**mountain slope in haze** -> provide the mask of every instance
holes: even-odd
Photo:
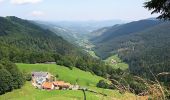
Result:
[[[51,31],[55,33],[59,36],[73,44],[77,45],[83,49],[88,49],[92,46],[90,42],[89,43],[89,38],[91,37],[95,37],[96,35],[96,33],[93,34],[89,33],[95,30],[100,28],[105,27],[111,26],[118,23],[119,24],[123,23],[126,21],[116,20],[105,20],[103,21],[59,21],[53,22],[47,21],[49,22],[38,21],[34,21],[35,23],[45,29],[49,29]],[[87,47],[89,48],[86,48]]]
[[[96,50],[98,55],[104,58],[108,56],[113,52],[115,47],[117,46],[121,46],[120,44],[122,43],[116,43],[119,42],[116,40],[122,40],[123,38],[121,37],[126,36],[128,36],[144,30],[160,24],[162,23],[162,21],[154,20],[139,20],[141,21],[137,21],[121,25],[116,25],[112,27],[110,27],[102,33],[99,33],[102,35],[97,36],[92,38],[91,40],[96,46],[95,50]],[[113,42],[116,41],[117,41],[117,42]],[[118,41],[120,42],[122,41]]]
[[[138,21],[132,22],[125,24],[119,25],[115,25],[107,30],[108,31],[104,31],[104,33],[101,33],[103,34],[93,39],[95,43],[96,42],[98,43],[108,41],[114,38],[115,37],[121,36],[123,35],[127,35],[141,31],[146,29],[152,27],[161,23],[161,21],[153,20],[142,20]]]
[[[111,28],[112,27],[105,27],[94,31],[90,33],[91,38],[94,37],[98,37],[105,33],[105,32]]]
[[[57,35],[62,37],[64,39],[68,41],[69,41],[69,42],[74,44],[75,42],[76,40],[77,42],[77,38],[78,38],[76,33],[68,29],[62,27],[49,22],[37,21],[33,21],[33,22],[44,29],[47,29],[53,32]]]
[[[74,32],[77,32],[79,34],[87,34],[91,32],[100,28],[105,27],[111,26],[115,24],[120,24],[125,23],[125,21],[119,20],[105,20],[103,21],[65,21],[51,22],[54,24],[58,26],[60,26],[64,28],[68,29]]]
[[[111,36],[108,39],[97,44],[96,42],[96,46],[95,49],[98,55],[102,56],[104,58],[112,54],[118,54],[121,59],[129,64],[129,68],[131,72],[131,73],[153,79],[153,77],[150,71],[152,71],[156,76],[158,73],[165,72],[169,72],[170,70],[170,43],[170,22],[162,22],[155,20],[158,21],[153,23],[159,23],[152,25],[152,26],[139,31],[135,31],[134,33],[127,33],[125,32],[117,34],[115,31],[111,34],[110,32]],[[166,76],[168,77],[160,78],[161,81],[166,82],[170,82],[170,78],[167,78],[170,76]],[[133,30],[133,26],[132,29],[130,30]],[[124,30],[119,30],[122,31]]]
[[[47,21],[49,22],[35,21],[35,23],[41,24],[39,25],[44,27],[42,28],[47,28],[51,30],[60,36],[61,35],[65,40],[65,38],[70,40],[72,38],[73,38],[72,40],[76,40],[72,42],[78,41],[78,42],[82,40],[83,39],[85,39],[91,36],[91,34],[88,34],[91,32],[100,28],[105,27],[111,26],[115,24],[120,24],[125,23],[125,21],[117,20],[105,20],[103,21],[52,21],[54,22]],[[63,34],[58,34],[61,33],[57,31],[61,31],[61,29],[65,29],[64,30]],[[71,38],[68,38],[69,37]]]

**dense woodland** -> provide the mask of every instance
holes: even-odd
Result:
[[[153,74],[159,79],[166,84],[169,84],[170,80],[168,75],[162,75],[156,76],[160,73],[165,72],[169,72],[170,70],[170,53],[169,55],[170,49],[170,23],[168,22],[164,22],[151,19],[153,20],[146,20],[135,22],[130,23],[111,28],[102,35],[107,34],[106,35],[106,36],[110,34],[111,34],[108,40],[103,40],[103,38],[101,35],[101,41],[100,39],[99,41],[100,37],[96,40],[94,40],[95,45],[96,43],[96,47],[95,49],[97,54],[102,57],[104,58],[109,56],[110,55],[114,54],[118,54],[121,59],[129,64],[129,68],[130,72],[134,75],[142,76],[146,78],[151,78],[149,79],[155,80],[153,76]],[[137,30],[139,27],[146,26],[146,23],[152,26],[146,28],[146,27],[140,30]]]
[[[101,57],[102,59],[106,59],[108,57],[112,54],[117,52],[115,48],[119,48],[123,47],[124,44],[121,42],[124,41],[124,38],[144,30],[160,24],[162,23],[162,21],[154,20],[150,19],[152,20],[144,20],[136,21],[125,24],[119,25],[115,25],[111,27],[105,28],[103,29],[105,30],[102,30],[100,29],[94,32],[92,32],[93,35],[96,34],[96,37],[94,37],[90,40],[97,46],[93,49],[95,50],[97,55]],[[138,41],[138,38],[134,39],[136,40],[133,42]],[[97,34],[100,33],[100,35]]]

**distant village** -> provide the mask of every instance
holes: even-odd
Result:
[[[62,81],[57,81],[55,77],[51,74],[48,72],[32,72],[32,84],[35,88],[39,89],[50,90],[78,90],[80,88],[79,85],[71,85],[70,83]]]

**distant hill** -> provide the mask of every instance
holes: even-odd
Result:
[[[70,30],[74,32],[77,32],[79,34],[87,34],[91,32],[100,28],[105,27],[112,26],[116,24],[121,24],[126,22],[127,21],[117,20],[107,20],[99,21],[95,21],[91,20],[93,21],[61,21],[51,22],[54,24]]]
[[[102,35],[108,30],[112,27],[105,27],[100,29],[99,29],[92,32],[90,34],[91,37],[98,37]]]
[[[44,28],[47,28],[51,30],[60,36],[61,36],[65,39],[71,40],[71,42],[75,43],[75,41],[79,41],[78,42],[85,38],[87,38],[91,36],[90,32],[91,32],[98,29],[103,27],[107,27],[117,24],[121,24],[126,22],[127,21],[117,20],[106,20],[102,21],[52,21],[54,22],[49,21],[45,22],[41,21],[35,21],[33,22],[37,23]],[[63,34],[59,34],[60,32],[57,31],[61,31],[61,29],[65,31],[61,32]]]
[[[92,39],[94,41],[92,42],[96,44],[95,50],[98,56],[102,57],[104,59],[111,55],[112,54],[118,54],[123,60],[129,64],[129,67],[132,73],[138,74],[150,77],[150,73],[148,68],[149,68],[156,74],[157,72],[157,74],[161,72],[169,72],[170,70],[170,66],[169,68],[170,62],[170,33],[170,22],[164,22],[156,20],[140,20],[142,21],[133,22],[116,27],[111,28],[100,36]]]
[[[110,41],[114,38],[125,35],[127,35],[142,31],[148,28],[152,27],[161,23],[162,23],[161,21],[153,20],[139,20],[141,21],[136,21],[125,24],[119,25],[115,25],[112,27],[110,27],[102,33],[100,34],[102,35],[93,38],[92,41],[95,43],[101,43]],[[100,28],[99,30],[101,30]]]
[[[64,28],[55,24],[51,22],[36,21],[33,21],[33,22],[44,29],[47,29],[53,32],[57,35],[62,37],[64,39],[68,41],[73,44],[75,43],[76,40],[77,42],[77,38],[78,38],[76,33],[66,28]]]

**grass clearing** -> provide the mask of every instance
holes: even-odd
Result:
[[[99,58],[95,53],[95,52],[91,50],[87,50],[88,53],[93,57],[99,59]]]
[[[36,89],[31,85],[31,82],[26,82],[26,84],[20,89],[12,91],[0,96],[0,100],[84,100],[83,92],[79,90],[74,91],[72,90],[56,90],[48,91]],[[127,99],[127,97],[135,98],[134,97],[132,94],[127,93],[123,95],[118,92],[119,91],[107,90],[95,88],[95,90],[102,91],[108,95],[107,97],[100,95],[88,92],[86,92],[87,100],[136,100],[134,99]]]
[[[31,82],[27,82],[22,89],[15,90],[12,92],[7,93],[1,96],[0,95],[0,100],[83,100],[83,92],[78,90],[77,91],[67,90],[68,91],[64,90],[56,90],[48,91],[36,89],[31,85]],[[97,95],[90,93],[87,92],[87,100],[100,100],[101,96],[102,95]]]
[[[25,72],[40,71],[45,71],[49,72],[55,76],[56,75],[57,75],[60,77],[57,79],[61,80],[65,80],[63,81],[69,82],[73,84],[77,83],[76,82],[80,85],[85,86],[96,86],[96,84],[100,81],[98,80],[104,79],[104,78],[94,75],[89,72],[86,72],[81,70],[74,67],[73,68],[71,71],[69,68],[62,66],[61,66],[54,64],[23,64],[19,63],[21,64],[17,64],[18,67],[21,71]]]
[[[124,70],[128,69],[129,65],[121,60],[118,56],[119,55],[114,55],[110,57],[105,60],[104,60],[107,64],[111,65],[114,69],[118,69],[119,68],[123,70]],[[114,65],[111,61],[112,59],[116,61],[116,63]]]

